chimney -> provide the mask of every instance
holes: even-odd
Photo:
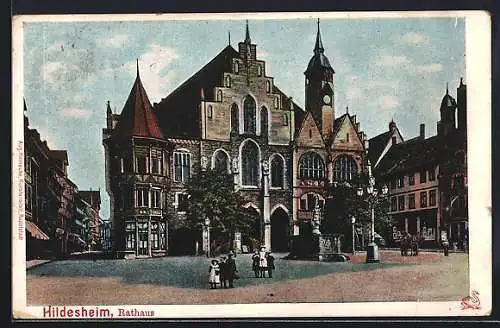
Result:
[[[423,124],[420,124],[420,137],[421,139],[425,139],[425,124],[421,123]]]

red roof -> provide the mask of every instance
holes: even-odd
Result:
[[[116,128],[113,133],[113,136],[132,137],[130,136],[161,139],[165,139],[160,129],[154,112],[145,90],[140,79],[139,72],[137,72],[137,76],[131,91],[124,107],[121,113],[119,121]]]

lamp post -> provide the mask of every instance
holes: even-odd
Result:
[[[370,160],[367,165],[368,169],[369,181],[366,191],[367,196],[366,200],[370,206],[371,218],[371,226],[370,241],[368,245],[367,250],[366,263],[376,263],[380,262],[378,246],[375,242],[375,221],[374,223],[375,215],[375,205],[379,197],[381,198],[386,196],[388,192],[388,187],[384,184],[381,190],[381,196],[378,195],[378,191],[375,187],[375,178],[372,176]],[[359,187],[357,190],[357,196],[362,197],[364,193],[363,188]]]
[[[206,217],[205,222],[204,240],[206,244],[205,249],[208,258],[209,256],[210,258],[210,219]]]
[[[356,220],[355,217],[353,217],[351,218],[352,228],[352,254],[355,255],[355,224]]]

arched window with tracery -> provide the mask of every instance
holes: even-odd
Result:
[[[234,133],[238,133],[239,131],[239,109],[237,105],[236,104],[232,104],[231,109],[231,132]]]
[[[343,155],[339,157],[334,161],[334,180],[338,182],[346,182],[351,180],[357,172],[357,165],[354,159],[351,156]]]
[[[255,134],[256,130],[256,105],[255,101],[251,96],[247,96],[244,101],[244,132],[247,133],[251,134]]]
[[[229,167],[229,161],[228,156],[225,151],[219,150],[215,152],[214,161],[214,169],[218,171],[223,171],[227,172]]]
[[[267,136],[268,134],[268,113],[267,108],[263,106],[261,109],[260,114],[260,120],[261,136]]]
[[[299,165],[299,173],[301,179],[306,179],[319,180],[325,178],[325,165],[323,160],[320,155],[314,152],[308,152],[303,155],[300,160]]]
[[[282,157],[278,155],[276,155],[272,157],[271,164],[271,187],[283,188],[284,186],[284,162]]]
[[[241,149],[241,156],[242,184],[246,186],[258,186],[259,172],[259,151],[257,146],[254,142],[248,141],[244,145]]]

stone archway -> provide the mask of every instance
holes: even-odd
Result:
[[[289,250],[289,217],[283,208],[277,207],[275,211],[271,214],[271,249],[276,252],[285,252]]]

